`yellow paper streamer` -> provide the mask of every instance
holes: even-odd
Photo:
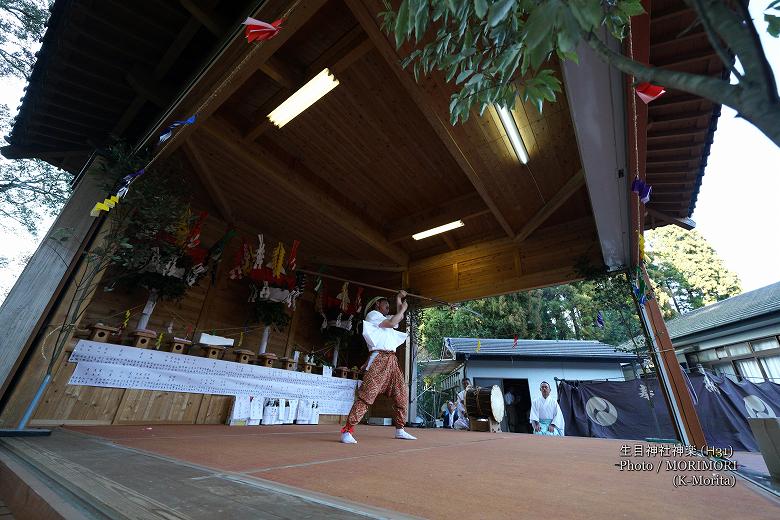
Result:
[[[639,252],[638,257],[639,263],[643,263],[645,259],[645,239],[643,234],[640,234],[639,237],[638,241],[639,245]]]
[[[480,352],[481,348],[481,342],[482,341],[478,340],[476,350],[476,352]]]
[[[129,310],[126,310],[125,313],[124,322],[123,320],[122,327],[123,329],[127,327],[130,319],[131,314]]]
[[[274,278],[279,277],[283,268],[284,263],[285,251],[283,244],[280,241],[274,251],[272,258],[272,271]]]
[[[97,202],[93,208],[90,212],[91,216],[95,217],[99,216],[101,211],[110,211],[115,205],[119,203],[119,199],[117,195],[111,195],[110,197],[105,199],[101,202]]]
[[[158,350],[160,348],[163,338],[164,334],[162,333],[160,333],[157,339],[156,346]]]
[[[244,336],[244,332],[242,331],[240,334],[237,345],[237,347],[241,347],[243,340]]]

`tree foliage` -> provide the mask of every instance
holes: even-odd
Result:
[[[666,318],[671,318],[682,313],[729,298],[742,292],[739,278],[734,272],[730,271],[714,249],[698,231],[686,231],[676,226],[665,226],[645,233],[648,249],[648,273],[656,288],[656,296]]]
[[[420,342],[428,358],[437,359],[442,355],[443,338],[447,337],[553,339],[597,340],[615,346],[628,342],[627,350],[641,355],[644,351],[643,333],[626,273],[609,273],[583,265],[578,268],[585,280],[564,285],[466,302],[464,306],[483,315],[482,320],[470,313],[444,308],[423,309],[420,330]],[[683,313],[738,294],[741,290],[738,277],[726,268],[723,261],[700,233],[685,231],[675,226],[668,226],[648,232],[648,272],[656,288],[655,293],[667,318],[676,315],[672,295]],[[600,327],[596,321],[600,312],[605,326]]]
[[[608,275],[600,273],[589,280],[524,292],[487,298],[466,302],[463,306],[482,314],[482,319],[467,312],[438,307],[423,309],[420,330],[420,342],[428,358],[437,359],[442,355],[443,337],[501,338],[511,339],[516,336],[520,339],[560,339],[597,340],[616,346],[642,333],[625,274],[621,273]],[[605,327],[597,325],[597,317],[601,312]]]
[[[11,160],[0,159],[0,222],[18,224],[33,235],[37,233],[39,220],[44,215],[55,215],[70,195],[69,174],[39,159]],[[49,14],[49,0],[0,0],[0,78],[11,78],[28,79],[35,61],[33,51],[42,37]],[[11,119],[9,107],[3,103],[0,107],[0,135],[8,135],[11,128]]]
[[[448,82],[454,81],[461,88],[452,95],[450,109],[452,123],[467,119],[471,110],[478,107],[481,114],[491,104],[513,107],[517,96],[536,105],[541,112],[544,101],[554,102],[562,87],[549,64],[550,57],[557,56],[559,60],[578,61],[577,48],[581,41],[592,48],[601,59],[630,75],[638,82],[649,82],[698,95],[733,108],[780,146],[780,101],[774,76],[764,53],[745,0],[685,0],[697,14],[696,25],[701,24],[718,55],[737,80],[734,84],[719,78],[652,67],[616,52],[607,45],[605,34],[623,40],[630,30],[630,17],[644,13],[640,0],[402,0],[396,10],[385,0],[386,10],[381,15],[383,30],[394,35],[398,48],[408,41],[414,47],[401,64],[411,66],[417,79],[436,70],[444,72]],[[765,10],[768,33],[776,37],[780,32],[780,3],[774,1]]]
[[[43,214],[56,215],[70,194],[70,174],[38,159],[9,161],[3,159],[0,165],[0,221],[5,219],[15,222],[34,235],[38,230],[38,222]],[[6,105],[0,105],[0,132],[5,133],[10,129],[8,109]]]
[[[46,0],[0,0],[0,77],[7,76],[13,76],[28,79],[36,57],[31,50],[42,37],[45,30],[45,25],[48,19],[50,2]]]

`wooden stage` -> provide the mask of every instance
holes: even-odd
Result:
[[[497,434],[435,430],[412,430],[419,438],[417,442],[393,440],[391,427],[360,426],[356,433],[359,445],[340,445],[337,425],[256,427],[139,425],[56,429],[50,437],[0,439],[0,496],[17,518],[27,518],[21,508],[34,512],[34,518],[58,518],[34,497],[36,492],[62,516],[96,518],[213,518],[216,512],[222,518],[453,518],[528,518],[535,514],[558,519],[622,517],[697,519],[726,518],[772,519],[780,517],[780,501],[737,476],[734,486],[673,487],[675,472],[619,471],[623,441],[582,438],[552,438],[518,434]],[[712,472],[688,472],[684,475],[712,476]],[[658,458],[622,459],[658,463]]]

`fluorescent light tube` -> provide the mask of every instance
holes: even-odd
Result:
[[[459,220],[434,228],[412,235],[413,240],[420,240],[438,234],[442,233],[464,226],[463,220]]]
[[[325,68],[288,98],[269,114],[268,117],[273,124],[280,128],[309,107],[338,85],[339,81],[330,73],[329,69]]]
[[[529,157],[526,149],[518,129],[516,122],[512,113],[508,108],[497,105],[495,107],[497,111],[514,150],[518,158],[523,164],[527,164],[529,161]]]

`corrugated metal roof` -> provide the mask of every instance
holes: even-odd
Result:
[[[668,322],[667,326],[672,340],[703,331],[735,323],[744,320],[775,312],[780,312],[780,282],[758,289],[694,310]]]
[[[616,351],[613,346],[596,341],[566,340],[518,340],[517,347],[513,347],[514,339],[453,338],[445,338],[444,343],[453,354],[468,354],[482,356],[550,357],[616,359],[634,359],[635,355],[625,352]],[[477,353],[477,344],[478,340],[480,349]]]

